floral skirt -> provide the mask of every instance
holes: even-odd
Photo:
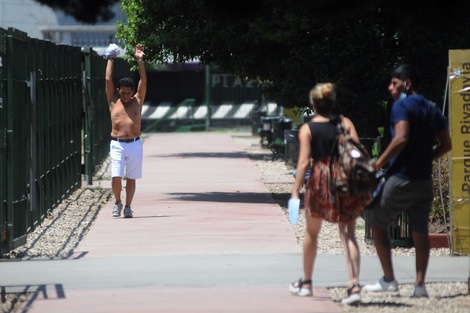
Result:
[[[353,220],[362,215],[364,211],[364,207],[370,203],[372,199],[371,193],[366,193],[352,196],[339,194],[332,190],[330,182],[330,174],[329,159],[317,161],[313,164],[312,172],[307,184],[304,196],[304,202],[306,213],[314,217],[322,218],[327,221],[335,223],[340,222],[345,222]]]

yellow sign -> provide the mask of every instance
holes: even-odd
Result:
[[[450,167],[451,183],[451,195],[450,204],[452,220],[452,246],[454,251],[458,253],[470,254],[470,50],[449,50],[449,100],[450,106],[449,110],[450,132],[452,139],[452,146]]]

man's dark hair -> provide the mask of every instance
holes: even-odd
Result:
[[[134,88],[134,81],[129,77],[124,77],[119,80],[119,83],[118,88],[125,87],[129,87]]]
[[[408,64],[404,64],[397,67],[391,71],[391,76],[403,81],[407,79],[411,80],[412,81],[414,86],[420,85],[419,84],[420,80],[420,76],[419,72],[415,66]]]

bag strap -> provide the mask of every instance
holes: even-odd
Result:
[[[337,130],[335,142],[332,148],[330,155],[330,159],[333,158],[334,155],[338,145],[338,140],[340,135],[348,136],[347,135],[347,134],[345,126],[343,121],[343,117],[342,115],[338,115],[335,119],[336,120],[336,124]]]
[[[344,124],[344,117],[342,115],[338,115],[340,116],[337,116],[337,125],[338,135],[340,134],[347,135],[346,128]]]
[[[330,154],[329,162],[328,166],[329,166],[330,173],[328,181],[329,183],[329,188],[331,193],[332,203],[334,203],[337,201],[337,197],[336,190],[334,187],[332,179],[333,167],[333,163],[337,161],[338,160],[337,155],[338,151],[339,139],[340,135],[347,136],[347,134],[344,123],[343,122],[343,115],[339,115],[335,118],[336,120],[337,132],[335,141]]]

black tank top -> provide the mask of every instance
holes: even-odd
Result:
[[[307,122],[311,132],[311,154],[313,159],[316,160],[322,159],[331,155],[331,152],[336,139],[337,133],[337,127],[338,119],[330,119],[330,122]]]

